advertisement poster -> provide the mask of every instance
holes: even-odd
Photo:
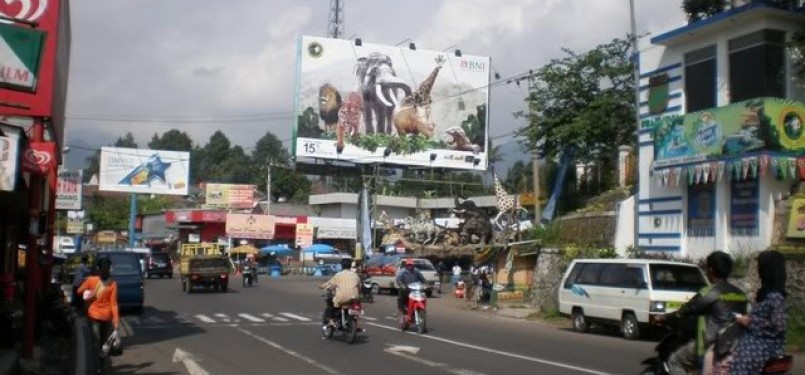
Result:
[[[758,235],[759,195],[759,184],[757,179],[748,179],[746,180],[732,180],[731,185],[730,212],[730,230],[732,235],[747,236]]]
[[[5,136],[0,136],[0,191],[12,191],[15,189],[18,172],[18,157],[19,133],[13,133],[10,131],[4,131]]]
[[[103,147],[101,151],[99,186],[99,190],[132,193],[178,195],[187,195],[188,189],[190,157],[188,152],[165,151],[141,149]]]
[[[714,235],[716,206],[715,184],[704,184],[702,185],[692,185],[688,187],[688,202],[687,219],[688,235],[692,237],[709,237]]]
[[[792,199],[791,210],[790,208],[788,228],[786,236],[790,238],[805,238],[805,198]]]
[[[303,248],[309,246],[313,244],[313,225],[306,223],[301,224],[296,224],[296,245]]]
[[[366,43],[356,45],[355,41],[304,36],[299,41],[296,109],[299,114],[294,131],[294,153],[296,157],[341,160],[357,163],[380,163],[483,170],[487,167],[488,113],[491,58],[451,52],[432,51]]]
[[[18,26],[0,22],[0,86],[32,92],[36,89],[37,79],[39,75],[40,61],[42,54],[46,33],[27,26]]]
[[[84,227],[85,211],[67,211],[67,225],[66,232],[69,234],[84,234]]]
[[[82,205],[82,181],[83,171],[79,170],[72,170],[60,169],[58,173],[57,186],[55,205],[55,209],[60,210],[80,210]]]
[[[228,236],[240,239],[272,239],[274,236],[274,217],[270,215],[242,214],[227,214],[226,217],[225,231]]]
[[[766,149],[784,151],[805,152],[805,138],[802,134],[803,119],[805,119],[805,104],[790,100],[771,98],[761,98],[731,104],[727,106],[690,113],[682,116],[669,116],[658,121],[654,131],[655,166],[663,166],[715,159],[724,156],[740,155],[753,150]]]
[[[56,142],[29,142],[22,155],[22,169],[25,171],[42,175],[47,174],[52,168],[56,168],[56,158],[55,154],[56,150]]]
[[[208,183],[206,186],[206,205],[215,207],[228,208],[252,208],[255,202],[254,197],[255,185],[245,184],[224,184]]]

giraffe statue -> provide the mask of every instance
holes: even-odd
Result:
[[[400,105],[395,110],[392,120],[392,122],[399,135],[414,134],[421,134],[431,138],[437,125],[430,120],[432,99],[431,95],[431,91],[440,70],[445,60],[443,56],[436,57],[436,66],[426,79],[420,84],[418,89],[403,98]]]
[[[494,217],[493,221],[499,230],[504,230],[503,226],[500,222],[500,218],[505,214],[514,215],[520,208],[516,206],[520,203],[516,202],[514,198],[510,197],[508,193],[500,181],[493,167],[492,169],[494,188],[497,202],[496,203],[496,207],[498,211],[497,215]]]
[[[431,94],[430,94],[438,74],[444,63],[444,57],[440,55],[435,60],[437,64],[436,66],[426,79],[421,83],[417,91],[412,93],[413,101],[413,105],[417,107],[423,107],[425,110],[425,118],[430,119],[432,99]]]

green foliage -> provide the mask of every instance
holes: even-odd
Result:
[[[569,262],[575,259],[611,259],[618,258],[618,255],[616,251],[613,247],[607,247],[601,248],[586,246],[580,246],[573,244],[568,244],[563,249],[565,261]]]
[[[800,352],[805,351],[805,308],[802,306],[797,306],[792,303],[787,306],[788,318],[786,329],[786,349],[790,352]]]
[[[536,225],[527,231],[524,237],[530,240],[539,239],[544,246],[554,246],[559,244],[561,231],[561,222],[555,221],[543,226]]]
[[[130,207],[130,200],[129,196],[122,197],[118,196],[114,197],[104,197],[96,193],[89,200],[86,205],[87,209],[88,221],[94,223],[97,230],[126,230],[128,226]]]
[[[694,22],[704,18],[710,17],[723,11],[727,3],[723,0],[683,0],[682,6],[683,12],[687,15],[689,22]]]
[[[384,147],[390,149],[392,153],[400,155],[406,155],[429,150],[436,148],[443,148],[447,146],[441,141],[431,139],[426,136],[417,134],[417,135],[398,136],[381,133],[373,134],[360,134],[347,140],[354,145],[372,152],[376,152],[379,147]]]
[[[193,142],[189,135],[185,132],[180,131],[176,129],[171,129],[160,136],[156,132],[152,137],[151,141],[147,145],[149,149],[156,150],[181,151],[188,152],[193,149]]]

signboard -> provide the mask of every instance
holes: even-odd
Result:
[[[798,198],[792,200],[789,216],[788,230],[786,236],[790,238],[805,238],[805,198]]]
[[[57,188],[56,192],[55,209],[60,210],[80,210],[82,205],[82,176],[83,172],[80,170],[71,171],[73,170],[60,169],[58,173]]]
[[[714,235],[716,206],[715,184],[704,184],[702,185],[693,185],[688,187],[688,205],[687,216],[688,236],[693,237],[709,237]]]
[[[273,216],[269,215],[241,214],[227,214],[226,217],[225,231],[227,235],[234,238],[251,239],[272,239],[274,236],[274,220]]]
[[[742,180],[733,180],[731,184],[730,213],[730,230],[732,235],[739,235],[749,236],[758,234],[759,196],[759,184],[757,179]]]
[[[313,244],[313,225],[305,223],[303,224],[296,224],[296,245],[304,248]]]
[[[18,174],[19,146],[19,131],[14,132],[4,126],[3,130],[4,136],[0,136],[0,191],[13,191],[16,186],[16,179]]]
[[[211,206],[231,208],[252,208],[254,205],[254,192],[257,186],[243,184],[239,185],[229,184],[219,184],[211,183],[206,185],[206,204]]]
[[[98,231],[96,238],[96,242],[99,244],[112,244],[116,243],[117,239],[117,235],[115,231],[100,231],[99,233]]]
[[[23,153],[22,162],[22,167],[24,171],[42,175],[46,175],[51,169],[56,168],[56,158],[55,154],[56,150],[56,142],[29,142],[28,146]]]
[[[337,228],[319,227],[316,232],[316,237],[319,239],[355,239],[357,235],[356,228]]]
[[[84,233],[84,225],[85,211],[67,211],[67,227],[66,232],[69,234],[80,234]]]
[[[141,149],[103,147],[101,151],[99,190],[135,193],[177,195],[188,195],[189,168],[190,157],[188,152],[165,151]]]
[[[457,55],[451,52],[429,51],[366,43],[356,46],[353,41],[304,36],[299,43],[296,111],[300,114],[294,130],[294,155],[298,158],[311,158],[345,160],[357,163],[380,163],[483,170],[487,167],[488,113],[491,61],[488,57]]]
[[[26,26],[17,26],[4,23],[0,23],[0,85],[12,88],[33,92],[38,81],[40,62],[46,33]]]
[[[690,113],[685,115],[664,117],[658,121],[654,131],[655,167],[717,159],[723,156],[739,155],[754,150],[765,149],[805,153],[805,137],[802,130],[805,117],[805,105],[791,100],[771,98],[761,98],[735,103],[727,106]]]

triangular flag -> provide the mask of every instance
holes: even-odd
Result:
[[[764,177],[770,161],[768,155],[762,155],[760,158],[760,177]]]
[[[799,172],[800,179],[805,179],[805,158],[798,158],[797,161],[799,169],[800,174]]]
[[[750,158],[750,170],[752,177],[752,178],[756,179],[757,178],[758,168],[758,162],[757,157],[754,157]]]
[[[666,186],[668,185],[669,175],[670,172],[669,169],[665,169],[662,173],[663,173],[663,185]]]
[[[679,184],[683,171],[683,169],[681,168],[675,168],[674,174],[675,176],[675,186],[679,186]]]
[[[701,165],[697,165],[694,167],[695,177],[695,183],[698,184],[701,182],[703,172],[702,168],[703,169]]]
[[[688,185],[692,185],[694,180],[694,176],[695,176],[693,167],[691,166],[687,168],[687,175]]]
[[[723,161],[721,161],[717,163],[717,169],[716,178],[719,182],[723,177],[725,168],[725,164],[727,164]]]
[[[702,168],[703,170],[703,174],[704,180],[705,182],[709,182],[710,176],[710,165],[708,164],[704,164]]]
[[[796,159],[794,158],[789,158],[789,164],[788,162],[789,171],[789,175],[788,173],[789,178],[796,178]]]
[[[778,171],[778,176],[781,178],[785,179],[787,174],[788,169],[786,165],[787,163],[787,159],[783,158],[779,158],[778,163],[779,170]]]
[[[742,179],[745,180],[747,178],[749,170],[749,160],[747,159],[743,159],[742,162]]]

